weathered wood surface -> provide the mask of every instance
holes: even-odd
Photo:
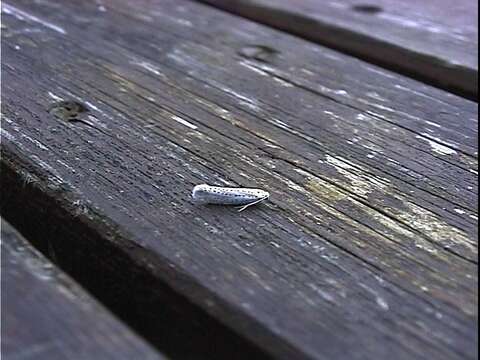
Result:
[[[192,342],[209,334],[196,324],[221,322],[268,353],[280,358],[355,359],[474,359],[477,354],[477,169],[477,104],[322,47],[190,1],[154,1],[46,2],[15,1],[3,3],[2,80],[2,181],[15,192],[1,200],[22,229],[35,222],[39,233],[50,234],[58,262],[156,344],[171,332],[162,328],[162,311],[174,306],[170,324],[180,332],[187,321]],[[271,201],[238,214],[233,208],[194,205],[189,195],[193,185],[203,183],[262,187],[272,193]],[[79,100],[91,109],[85,118],[100,130],[77,123],[61,122],[46,111],[58,98]],[[209,313],[208,317],[189,324],[183,313],[199,315],[197,308]],[[237,346],[232,353],[244,358],[247,346]],[[220,345],[223,331],[213,331]],[[44,225],[55,221],[56,228]]]
[[[109,313],[66,275],[36,250],[2,218],[1,220],[1,286],[2,298],[1,349],[2,359],[9,360],[47,359],[51,360],[60,359],[146,359],[151,360],[164,358]]]
[[[354,0],[330,1],[302,0],[200,0],[206,3],[289,32],[319,43],[416,77],[430,83],[475,99],[478,95],[478,2],[473,0],[446,1],[430,0],[415,1],[381,0],[362,1]]]

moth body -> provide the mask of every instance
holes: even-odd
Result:
[[[224,187],[210,186],[206,184],[202,184],[194,187],[192,194],[193,199],[198,203],[207,204],[236,205],[243,205],[248,206],[264,200],[268,199],[269,193],[261,189],[249,188],[240,188]]]

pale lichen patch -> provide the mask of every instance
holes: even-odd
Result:
[[[444,247],[458,246],[466,250],[470,253],[476,255],[478,253],[476,242],[468,237],[464,232],[442,221],[436,216],[428,212],[424,209],[410,202],[405,202],[405,204],[408,208],[408,211],[396,215],[411,227],[421,232],[436,243]]]
[[[306,181],[305,186],[307,189],[319,197],[333,203],[339,201],[346,199],[349,196],[345,193],[340,191],[336,187],[317,178],[311,178]]]
[[[379,191],[384,192],[388,189],[389,179],[383,179],[379,180],[372,177],[368,177],[365,173],[356,167],[349,164],[346,160],[339,157],[334,157],[327,154],[325,158],[327,163],[332,166],[344,177],[349,180],[350,184],[347,186],[351,191],[360,196],[365,196],[374,191]]]
[[[414,246],[425,251],[429,253],[438,255],[438,249],[433,245],[429,242],[421,237],[415,234],[410,230],[406,228],[396,221],[391,218],[384,215],[373,209],[369,208],[365,208],[366,213],[373,219],[385,227],[383,231],[384,235],[394,239],[400,236],[412,240]]]
[[[433,152],[434,152],[441,155],[450,155],[457,154],[457,151],[452,148],[453,145],[448,143],[442,142],[445,144],[442,144],[438,138],[434,138],[434,140],[427,138],[431,135],[424,133],[420,134],[422,135],[416,135],[416,138],[423,141],[428,143],[430,146]]]

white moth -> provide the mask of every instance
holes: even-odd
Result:
[[[207,204],[236,205],[240,205],[239,211],[243,211],[250,206],[256,204],[269,198],[270,194],[264,190],[252,188],[240,188],[222,187],[210,186],[206,184],[202,184],[194,187],[192,194],[193,199],[198,203]]]

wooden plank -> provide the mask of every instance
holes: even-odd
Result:
[[[66,1],[60,6],[50,1],[4,3],[3,76],[2,177],[16,195],[2,198],[24,229],[34,220],[20,215],[31,209],[41,209],[42,223],[56,222],[59,227],[40,226],[40,232],[55,238],[57,233],[70,234],[71,242],[54,241],[58,262],[107,300],[153,342],[157,342],[159,307],[155,300],[164,292],[174,291],[268,353],[280,358],[335,358],[460,359],[476,357],[477,295],[477,104],[257,24],[193,3],[171,1],[89,3]],[[189,199],[192,186],[201,182],[261,187],[273,193],[270,202],[239,214],[230,208],[197,206]],[[84,118],[100,129],[60,121],[46,111],[60,98],[78,100],[91,109]],[[182,314],[186,303],[180,301],[177,314]],[[27,210],[22,205],[27,198],[32,205]],[[131,296],[132,288],[145,296]],[[109,285],[108,278],[122,280]],[[165,308],[176,302],[166,299]],[[98,280],[98,267],[105,276]],[[205,334],[199,329],[192,337]]]
[[[116,319],[73,281],[36,250],[2,218],[1,223],[1,265],[2,275],[1,279],[2,301],[1,346],[2,358],[7,360],[34,359],[161,359],[165,358],[154,350],[123,324]]]
[[[302,0],[235,0],[231,1],[219,0],[200,0],[203,2],[245,17],[291,33],[383,66],[473,99],[478,98],[478,3],[472,0],[448,1],[438,1],[434,0],[420,1],[374,0],[363,3],[356,0],[330,1]]]

